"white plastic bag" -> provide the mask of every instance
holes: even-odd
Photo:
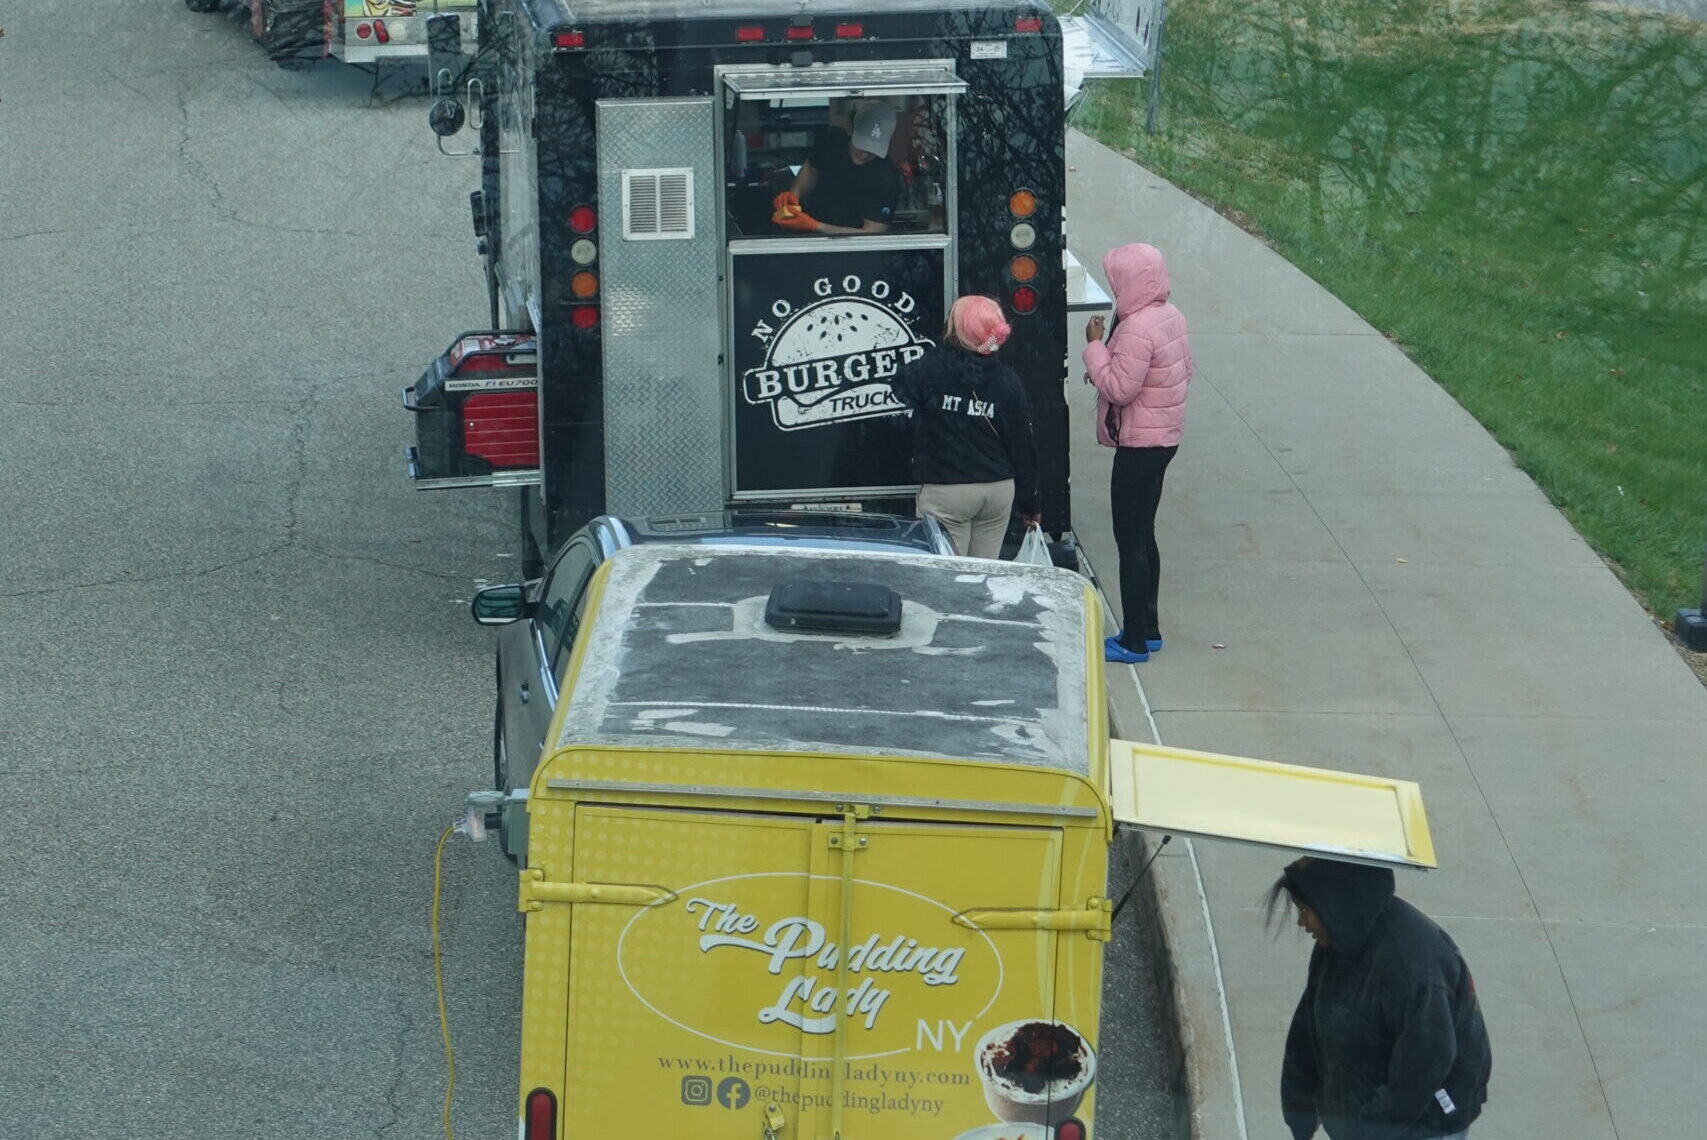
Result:
[[[1040,526],[1032,525],[1028,527],[1021,545],[1013,560],[1018,564],[1048,567],[1054,566],[1049,552],[1047,539]]]

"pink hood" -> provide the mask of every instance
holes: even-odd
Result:
[[[1170,284],[1165,258],[1156,247],[1143,243],[1131,243],[1111,250],[1102,260],[1102,269],[1114,293],[1116,314],[1123,319],[1153,302],[1169,300]]]
[[[1117,318],[1104,341],[1087,343],[1083,356],[1087,375],[1099,393],[1095,424],[1099,442],[1106,446],[1145,448],[1177,446],[1182,439],[1186,394],[1194,370],[1184,316],[1168,300],[1171,282],[1162,252],[1149,244],[1131,243],[1110,251],[1101,262],[1114,295]]]

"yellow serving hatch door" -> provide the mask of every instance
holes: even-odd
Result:
[[[1437,864],[1419,786],[1409,781],[1116,740],[1110,742],[1110,795],[1112,812],[1119,823],[1154,832],[1229,840],[1351,862],[1428,869]]]

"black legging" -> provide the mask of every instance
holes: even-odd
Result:
[[[1111,497],[1112,527],[1119,554],[1121,603],[1124,620],[1122,645],[1129,650],[1144,652],[1147,640],[1160,640],[1158,601],[1160,566],[1154,526],[1166,468],[1178,450],[1177,446],[1146,448],[1117,447],[1112,470]]]

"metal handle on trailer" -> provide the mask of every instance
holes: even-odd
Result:
[[[484,121],[484,82],[478,76],[469,78],[464,88],[467,96],[468,117],[467,124],[469,128],[478,132],[482,129]],[[479,148],[475,147],[475,153],[479,153]]]

